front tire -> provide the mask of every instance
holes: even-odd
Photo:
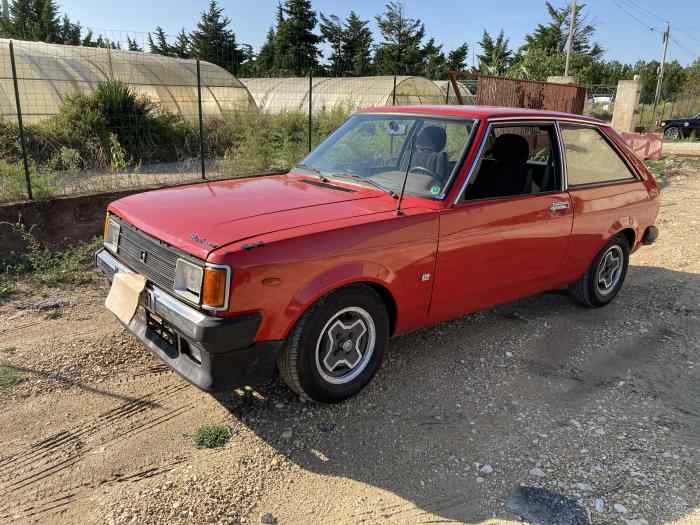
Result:
[[[582,305],[593,308],[605,306],[616,297],[623,285],[627,273],[629,262],[629,243],[624,235],[620,234],[611,239],[597,255],[584,275],[569,287],[572,296]]]
[[[318,300],[304,313],[295,326],[278,358],[278,366],[281,376],[290,389],[302,397],[320,402],[337,403],[355,395],[367,385],[379,368],[389,335],[389,320],[386,308],[380,296],[369,286],[357,284],[340,289]]]

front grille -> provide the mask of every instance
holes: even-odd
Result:
[[[121,225],[118,248],[118,255],[128,266],[145,277],[150,281],[167,291],[172,291],[174,283],[176,262],[179,257],[177,252],[155,239],[136,229],[124,221],[119,221]]]

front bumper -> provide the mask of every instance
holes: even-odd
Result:
[[[220,391],[237,386],[261,384],[269,381],[275,375],[277,355],[283,341],[254,341],[261,319],[260,315],[254,314],[228,318],[222,318],[209,316],[179,301],[162,290],[149,283],[141,296],[136,314],[126,328],[135,336],[155,355],[188,381],[206,391]],[[114,274],[119,272],[134,273],[131,269],[122,263],[107,250],[101,249],[95,255],[97,267],[111,280]]]

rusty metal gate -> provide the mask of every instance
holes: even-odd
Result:
[[[582,114],[586,95],[586,88],[579,86],[536,81],[520,80],[500,77],[486,76],[480,76],[478,80],[476,102],[479,105],[540,109],[578,114]]]

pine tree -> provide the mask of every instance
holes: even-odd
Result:
[[[9,32],[12,37],[28,40],[34,40],[34,29],[38,20],[35,12],[33,0],[13,0],[9,7],[10,17]]]
[[[335,15],[328,16],[320,13],[320,30],[324,39],[329,45],[331,49],[331,54],[329,58],[331,73],[339,77],[346,69],[346,57],[344,51],[344,27],[339,17]]]
[[[521,53],[525,53],[529,49],[535,48],[557,53],[565,53],[569,37],[571,17],[571,7],[568,5],[562,8],[556,8],[549,2],[544,2],[551,20],[547,25],[539,24],[532,34],[526,35],[526,41],[521,49]],[[600,57],[604,51],[599,45],[591,42],[595,27],[587,22],[587,18],[583,12],[586,4],[579,4],[576,9],[575,20],[575,28],[573,38],[573,52],[586,54],[594,58]]]
[[[462,71],[462,70],[466,69],[466,63],[468,56],[469,51],[469,47],[467,43],[465,43],[460,46],[449,52],[447,59],[447,64],[448,70]]]
[[[259,76],[270,74],[273,72],[275,65],[276,43],[276,36],[274,28],[271,27],[267,34],[266,39],[257,56],[256,63],[256,74]]]
[[[61,22],[58,41],[63,44],[68,45],[73,45],[77,46],[81,44],[81,35],[82,29],[79,23],[73,23],[66,14],[64,15]]]
[[[231,19],[223,15],[223,8],[219,7],[216,0],[210,0],[208,11],[203,13],[195,31],[190,36],[191,41],[192,53],[197,58],[214,63],[236,74],[243,60],[243,55],[236,42],[235,33],[228,29]]]
[[[172,47],[171,50],[174,55],[179,58],[191,58],[192,54],[192,47],[191,40],[189,36],[183,28],[177,35],[175,43]]]
[[[310,0],[285,0],[284,6],[278,14],[278,27],[276,33],[276,68],[290,71],[297,75],[305,74],[309,69],[318,67],[318,60],[321,54],[317,47],[322,38],[312,32],[317,24],[316,12],[312,9]]]
[[[360,18],[354,11],[351,11],[345,23],[343,51],[347,65],[355,76],[364,75],[369,73],[372,67],[371,60],[371,50],[373,43],[372,33],[369,27],[369,22]]]
[[[169,56],[173,54],[172,48],[167,41],[167,36],[164,30],[161,26],[156,26],[155,31],[154,29],[155,38],[152,37],[151,33],[148,33],[147,42],[151,53],[160,55]]]
[[[35,7],[37,18],[37,25],[35,29],[35,39],[47,42],[57,42],[59,38],[60,25],[58,13],[58,8],[53,0],[35,0]]]
[[[425,32],[424,24],[420,20],[407,17],[403,3],[393,1],[387,4],[383,15],[376,17],[377,24],[384,40],[378,47],[375,54],[375,63],[379,72],[385,74],[415,74],[421,71],[423,56],[421,47]]]
[[[434,38],[431,38],[426,44],[421,51],[423,56],[422,72],[423,76],[432,79],[439,79],[447,77],[447,61],[443,52],[442,51],[442,45],[436,45]]]
[[[512,52],[509,48],[509,39],[505,38],[503,30],[502,29],[495,40],[485,29],[482,38],[479,44],[482,50],[482,54],[478,55],[479,61],[479,71],[484,74],[500,76],[506,74],[512,62]]]
[[[143,48],[139,46],[135,38],[133,39],[129,36],[127,34],[127,48],[129,51],[142,52],[143,52]]]

